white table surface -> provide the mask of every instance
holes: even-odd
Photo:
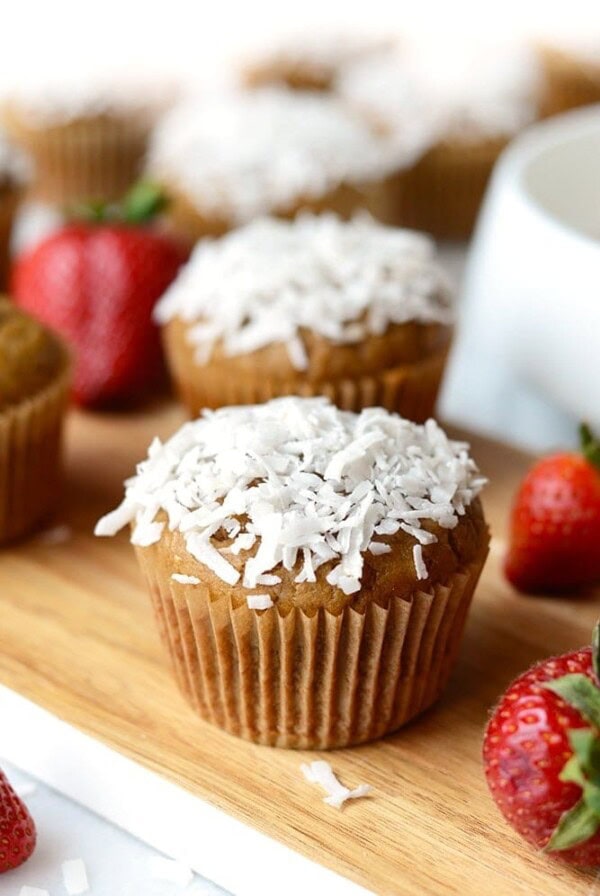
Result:
[[[90,896],[225,896],[225,891],[213,884],[195,875],[187,887],[153,878],[149,859],[159,854],[135,838],[0,759],[0,765],[15,786],[32,785],[35,789],[23,797],[35,821],[38,833],[37,847],[31,858],[19,868],[0,876],[0,896],[19,896],[22,886],[36,887],[47,891],[52,896],[66,896],[61,867],[63,862],[70,859],[83,859],[87,870]]]

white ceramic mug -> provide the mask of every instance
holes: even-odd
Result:
[[[480,217],[467,264],[461,309],[459,333],[441,403],[442,414],[448,418],[536,450],[574,442],[578,420],[587,419],[600,433],[600,106],[577,111],[534,125],[512,143],[498,162]]]

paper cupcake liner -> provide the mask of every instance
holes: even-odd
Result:
[[[441,350],[418,362],[384,370],[376,374],[328,381],[312,381],[299,379],[277,380],[266,377],[233,379],[211,374],[209,364],[205,367],[188,364],[179,364],[172,358],[172,372],[180,398],[192,417],[197,415],[202,409],[241,404],[256,404],[287,395],[300,395],[304,397],[324,395],[341,409],[355,411],[368,407],[380,406],[417,422],[422,422],[432,416],[445,366],[448,350],[447,345]]]
[[[542,114],[546,117],[564,112],[571,109],[600,102],[600,65],[593,66],[564,53],[548,49],[541,53],[544,85],[542,105]]]
[[[66,358],[63,369],[52,383],[36,395],[0,413],[0,543],[17,538],[31,531],[51,512],[59,495],[62,477],[61,456],[61,445],[63,422],[69,389],[69,366]]]
[[[83,118],[60,125],[44,127],[29,127],[16,114],[6,116],[6,126],[11,136],[34,160],[34,180],[31,186],[31,194],[40,200],[59,205],[96,199],[113,200],[120,198],[140,175],[147,147],[149,127],[137,121],[106,115]]]
[[[424,231],[437,238],[463,240],[471,235],[489,179],[496,161],[508,141],[503,138],[472,143],[447,143],[436,145],[413,166],[396,177],[396,223],[402,226]]]
[[[381,179],[359,184],[342,184],[331,191],[319,197],[306,197],[299,199],[290,207],[283,209],[272,209],[270,214],[288,220],[295,218],[301,212],[323,213],[332,212],[344,219],[349,219],[357,212],[366,211],[384,223],[392,223],[395,215],[396,193],[395,179]],[[180,190],[166,182],[163,186],[170,200],[167,216],[167,220],[170,230],[183,240],[192,245],[199,240],[208,237],[214,238],[222,236],[239,225],[227,212],[227,207],[223,208],[222,214],[203,212]]]
[[[431,706],[443,692],[456,660],[472,595],[487,555],[488,539],[486,532],[477,558],[443,584],[416,591],[408,598],[391,598],[387,606],[370,603],[362,613],[349,606],[336,616],[322,608],[311,616],[296,608],[283,616],[276,607],[258,612],[223,596],[213,599],[206,585],[181,585],[171,580],[171,566],[156,547],[135,549],[149,587],[162,641],[167,649],[179,688],[201,717],[235,735],[266,745],[307,749],[327,749],[354,745],[391,733]]]
[[[8,285],[10,264],[10,240],[13,221],[20,197],[20,192],[19,188],[7,186],[8,187],[0,187],[0,292],[6,290]]]

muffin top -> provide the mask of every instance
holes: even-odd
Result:
[[[61,369],[65,362],[64,352],[58,340],[36,321],[13,306],[8,300],[0,298],[0,412],[33,396],[49,384]]]
[[[307,369],[307,357],[302,331],[311,331],[336,344],[353,343],[384,333],[390,325],[412,322],[449,324],[452,318],[451,293],[444,273],[436,263],[434,242],[417,232],[383,226],[365,215],[346,223],[330,213],[318,216],[305,214],[290,222],[272,218],[259,219],[217,240],[200,241],[188,263],[157,305],[154,318],[162,324],[176,318],[190,324],[185,337],[194,348],[197,364],[208,363],[217,344],[221,353],[229,357],[253,352],[275,343],[285,344],[294,369]]]
[[[337,82],[337,91],[343,99],[389,131],[394,139],[406,142],[406,131],[413,132],[414,143],[425,149],[446,138],[485,137],[493,138],[511,135],[536,118],[540,89],[540,73],[536,55],[530,47],[515,43],[470,43],[463,46],[430,40],[374,54],[347,67],[341,72]]]
[[[183,104],[166,117],[156,131],[148,163],[150,175],[181,191],[204,214],[228,219],[239,225],[263,214],[291,209],[297,202],[320,197],[344,183],[356,183],[377,179],[393,168],[390,144],[336,99],[326,95],[271,89],[262,89],[245,93],[230,93]],[[395,148],[395,156],[401,156],[401,149]]]
[[[319,29],[311,32],[293,32],[282,36],[276,41],[270,40],[246,57],[245,68],[249,81],[256,84],[276,83],[279,78],[292,87],[324,89],[330,87],[334,79],[344,66],[369,54],[380,51],[391,44],[390,38],[376,34],[368,35],[336,30]]]
[[[14,73],[14,80],[2,86],[2,95],[8,125],[14,116],[29,127],[48,127],[64,125],[77,119],[107,115],[130,116],[151,120],[170,103],[176,91],[173,80],[150,70],[143,71],[120,67],[109,69],[103,64],[98,67],[78,64],[67,58],[62,65],[57,59],[50,69],[44,67],[41,78],[39,69],[31,66]]]
[[[284,587],[287,603],[294,603],[293,591],[303,595],[305,605],[315,598],[336,609],[361,592],[367,556],[384,564],[409,559],[411,584],[431,578],[423,551],[448,538],[474,508],[475,517],[482,517],[477,496],[484,483],[464,443],[450,441],[433,419],[421,426],[376,407],[357,414],[341,411],[324,398],[286,397],[262,405],[224,408],[186,424],[164,444],[155,439],[134,477],[127,481],[124,502],[97,523],[96,535],[112,535],[131,522],[133,543],[144,548],[173,536],[177,548],[170,559],[192,557],[195,565],[171,570],[176,580],[191,577],[201,582],[239,586],[252,605],[280,601]]]

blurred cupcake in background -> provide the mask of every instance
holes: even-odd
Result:
[[[23,159],[18,157],[1,132],[0,133],[0,290],[6,289],[8,281],[11,236],[15,215],[23,189],[26,173],[26,166]]]
[[[162,184],[171,198],[170,215],[173,227],[191,242],[205,236],[217,236],[264,214],[292,219],[300,210],[332,211],[347,219],[358,209],[366,209],[384,221],[390,216],[389,175],[399,165],[397,158],[410,155],[410,147],[392,146],[389,140],[374,132],[370,125],[329,95],[268,89],[243,93],[231,93],[183,104],[167,116],[156,131],[149,159],[148,176]]]
[[[545,88],[543,102],[543,111],[545,115],[559,114],[572,108],[600,102],[600,29],[593,35],[571,35],[563,33],[546,38],[541,43],[539,52],[543,69]]]
[[[149,138],[157,117],[173,97],[173,86],[138,74],[134,77],[125,72],[97,73],[58,70],[44,72],[44,79],[21,78],[15,86],[6,91],[2,109],[3,123],[10,137],[32,160],[34,170],[31,194],[37,200],[51,204],[64,205],[93,199],[108,200],[120,198],[141,173]]]
[[[300,90],[332,90],[339,74],[347,65],[391,45],[391,40],[382,36],[368,35],[345,32],[317,30],[318,31],[289,34],[256,50],[245,59],[241,72],[242,83],[249,87],[273,86],[277,85]]]
[[[155,309],[155,318],[162,325],[168,363],[180,397],[192,416],[207,407],[256,403],[283,395],[326,395],[339,407],[350,410],[379,405],[421,422],[432,414],[450,342],[452,314],[450,288],[436,260],[433,243],[422,234],[385,227],[364,216],[345,223],[333,215],[304,215],[291,222],[274,219],[260,219],[217,240],[203,240]]]
[[[405,141],[410,133],[413,145],[423,147],[414,165],[398,171],[396,201],[396,221],[404,226],[426,231],[439,238],[464,239],[471,233],[492,168],[501,151],[515,134],[538,117],[541,93],[540,73],[533,50],[524,46],[470,44],[460,48],[431,42],[408,45],[360,61],[345,69],[338,79],[337,87],[340,97],[397,141]]]
[[[53,510],[58,497],[61,483],[61,444],[63,420],[68,398],[70,362],[67,351],[58,337],[0,296],[0,544],[31,532]]]

